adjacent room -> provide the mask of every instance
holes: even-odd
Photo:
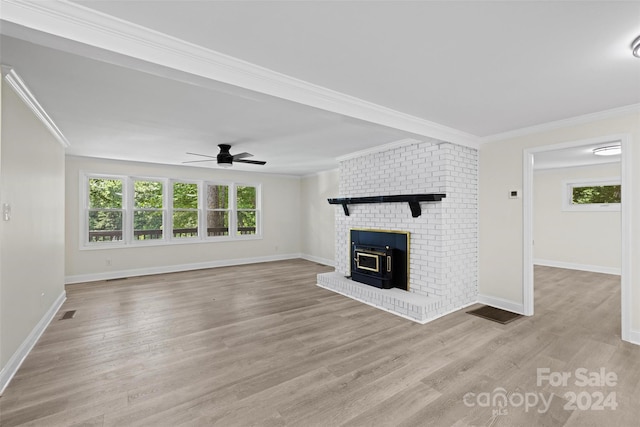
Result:
[[[0,153],[0,426],[129,426],[546,425],[550,426],[637,425],[640,387],[640,199],[640,3],[600,1],[497,2],[481,1],[177,1],[0,0],[0,62],[2,66]]]

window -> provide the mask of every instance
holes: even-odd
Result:
[[[254,235],[258,232],[257,223],[258,210],[257,209],[257,188],[254,186],[250,186],[238,185],[236,188],[236,197],[237,235]]]
[[[133,219],[133,232],[134,240],[142,240],[163,239],[164,222],[163,195],[163,183],[159,181],[150,181],[134,180],[134,185],[133,198],[134,202]]]
[[[260,216],[261,202],[260,185],[177,180],[155,177],[141,177],[111,176],[95,174],[83,174],[81,178],[82,221],[80,233],[81,248],[122,247],[128,245],[161,245],[261,238]]]
[[[86,213],[88,228],[88,237],[87,242],[110,242],[123,240],[123,224],[124,220],[123,197],[123,180],[119,179],[101,178],[91,178],[87,180],[88,186],[88,203]]]
[[[198,184],[181,182],[174,182],[173,187],[172,224],[173,228],[172,230],[174,238],[183,238],[196,237],[199,235],[198,230],[198,215],[199,211],[198,200]]]
[[[220,236],[229,236],[229,185],[207,184],[207,236],[211,237]]]
[[[621,186],[619,177],[609,179],[590,179],[571,181],[565,181],[563,188],[563,206],[564,210],[577,211],[604,211],[619,210],[621,201]]]

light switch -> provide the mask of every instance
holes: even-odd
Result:
[[[11,218],[11,205],[7,203],[4,203],[3,206],[2,210],[3,212],[3,220],[5,221],[9,221]]]
[[[511,190],[509,193],[509,198],[515,199],[520,198],[520,194],[521,194],[520,190]]]

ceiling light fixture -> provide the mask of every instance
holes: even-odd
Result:
[[[615,146],[610,146],[600,147],[593,149],[593,153],[594,155],[603,156],[610,156],[617,155],[621,154],[621,146],[619,145],[613,145]]]
[[[636,57],[640,58],[640,36],[639,36],[632,42],[631,46],[633,55]]]

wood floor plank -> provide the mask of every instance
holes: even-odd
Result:
[[[306,260],[285,261],[166,274],[67,286],[67,300],[0,399],[0,426],[225,426],[430,425],[541,426],[636,425],[640,415],[640,348],[620,341],[620,277],[537,266],[535,270],[535,315],[503,325],[469,315],[463,309],[422,326],[315,286],[315,274],[331,270]],[[619,375],[614,387],[537,384],[537,368],[574,373],[579,367],[594,371],[602,367]],[[512,406],[497,414],[496,407],[465,403],[465,396],[493,393],[501,388],[510,396],[536,392],[552,400],[545,412]],[[616,392],[618,407],[615,411],[565,410],[567,392]],[[58,320],[65,310],[78,310],[74,319]]]

